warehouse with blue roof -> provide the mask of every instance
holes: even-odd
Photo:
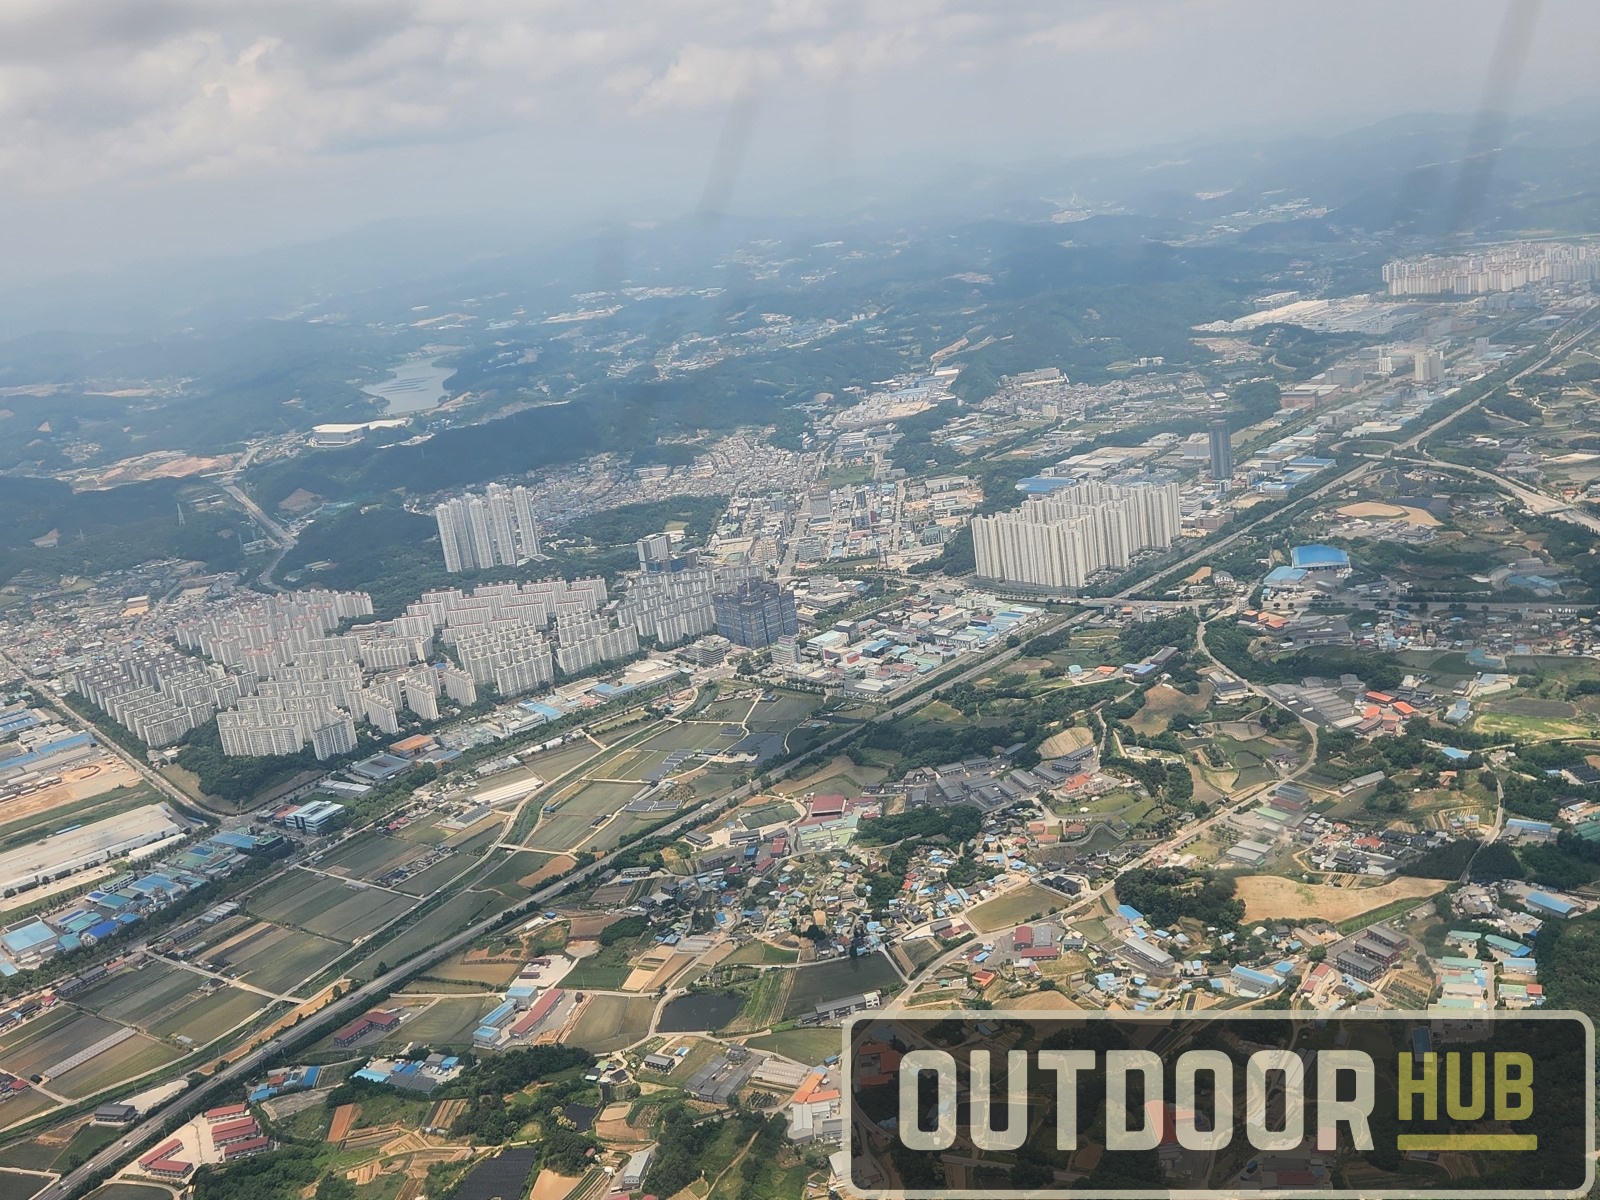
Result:
[[[1336,547],[1323,544],[1310,544],[1291,548],[1291,565],[1295,568],[1307,570],[1335,570],[1349,568],[1351,564],[1348,553]]]

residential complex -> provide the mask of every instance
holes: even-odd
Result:
[[[1126,568],[1138,552],[1168,547],[1181,533],[1180,489],[1176,483],[1139,483],[1128,486],[1085,481],[1032,498],[1015,511],[975,518],[972,523],[978,576],[985,579],[1044,588],[1078,588],[1099,571]]]
[[[496,566],[513,566],[538,557],[540,552],[533,494],[526,486],[508,487],[496,483],[488,485],[484,496],[464,495],[441,503],[434,510],[447,571],[453,573]]]
[[[756,649],[768,647],[782,637],[795,635],[799,628],[793,592],[769,580],[750,580],[738,584],[731,590],[714,593],[713,600],[717,633],[734,644]]]

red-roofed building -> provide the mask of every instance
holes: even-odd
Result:
[[[525,1014],[512,1025],[509,1032],[512,1037],[525,1037],[548,1017],[558,1004],[564,995],[563,988],[548,988]]]
[[[203,1114],[206,1120],[213,1123],[221,1121],[236,1121],[249,1115],[249,1109],[245,1103],[237,1103],[218,1107],[208,1110]]]
[[[390,1010],[371,1010],[361,1017],[347,1025],[336,1033],[334,1039],[336,1045],[345,1046],[352,1044],[366,1034],[374,1030],[388,1031],[396,1027],[400,1022],[400,1013]]]
[[[182,1148],[182,1140],[174,1138],[164,1143],[138,1160],[139,1168],[150,1175],[165,1178],[183,1178],[193,1170],[193,1164],[170,1157]]]
[[[981,969],[973,973],[972,977],[972,982],[981,989],[987,987],[996,977],[995,972],[985,969]]]
[[[837,817],[844,814],[846,803],[846,799],[843,795],[831,794],[825,795],[813,796],[809,803],[809,815],[814,818],[821,817]]]
[[[1035,961],[1051,961],[1059,959],[1060,955],[1059,947],[1055,945],[1036,946],[1021,950],[1019,956],[1022,960]]]
[[[213,1144],[218,1147],[223,1147],[260,1136],[260,1130],[253,1118],[248,1118],[243,1120],[217,1125],[210,1130]]]
[[[272,1144],[266,1137],[258,1136],[230,1145],[223,1149],[223,1161],[232,1161],[268,1150]]]
[[[1033,946],[1033,931],[1031,925],[1019,925],[1013,933],[1013,945],[1018,951]]]

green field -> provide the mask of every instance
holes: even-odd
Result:
[[[753,1048],[770,1051],[806,1065],[819,1065],[826,1059],[841,1053],[842,1036],[837,1028],[811,1028],[790,1030],[757,1036],[748,1040],[747,1044]]]
[[[818,695],[777,690],[775,700],[757,704],[748,721],[749,728],[755,732],[788,731],[807,719],[822,706],[823,698]]]
[[[451,897],[372,951],[350,971],[360,979],[372,979],[379,962],[394,965],[424,951],[476,921],[507,906],[510,902],[496,892],[462,892]]]
[[[1027,884],[967,911],[966,917],[975,928],[981,931],[993,931],[1008,928],[1035,916],[1044,914],[1061,903],[1061,896],[1033,884]]]
[[[141,1034],[127,1040],[98,1055],[89,1061],[50,1080],[49,1085],[52,1090],[73,1098],[84,1098],[122,1081],[132,1079],[168,1064],[183,1055],[179,1050]]]
[[[275,993],[280,993],[317,974],[347,949],[344,945],[307,933],[279,928],[231,957],[232,965],[248,983]]]
[[[858,993],[900,987],[902,979],[884,954],[875,953],[864,956],[838,959],[819,965],[798,967],[793,971],[794,983],[789,995],[783,1016],[790,1019],[814,1008],[816,1004]]]
[[[589,999],[574,1030],[567,1039],[569,1043],[581,1046],[598,1054],[608,1053],[637,1041],[644,1035],[657,1002],[652,996],[630,997],[598,994]]]
[[[205,1045],[263,1009],[270,1002],[255,993],[229,987],[199,998],[179,1010],[148,1026],[148,1032],[159,1037],[188,1037],[198,1045]]]
[[[722,960],[720,965],[780,965],[797,963],[799,950],[782,948],[758,939],[747,943]]]
[[[630,973],[629,960],[640,951],[638,943],[618,943],[603,947],[595,954],[581,958],[562,981],[563,986],[569,989],[618,989]]]
[[[396,1037],[401,1041],[417,1041],[431,1046],[442,1044],[470,1044],[481,1019],[499,1003],[500,997],[487,995],[442,998],[402,1023]]]
[[[766,825],[790,821],[798,815],[795,805],[788,801],[777,801],[746,813],[739,819],[746,830],[754,830]]]

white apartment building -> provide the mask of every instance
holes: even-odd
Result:
[[[500,484],[490,484],[483,496],[467,495],[453,498],[438,505],[434,511],[447,571],[452,572],[523,563],[539,555],[537,523],[533,513],[533,494],[524,486],[508,488]]]
[[[1016,510],[972,520],[977,573],[982,578],[1046,588],[1079,588],[1099,570],[1126,568],[1138,552],[1168,547],[1181,533],[1180,489],[1176,483],[1120,485],[1088,481],[1030,500]]]

